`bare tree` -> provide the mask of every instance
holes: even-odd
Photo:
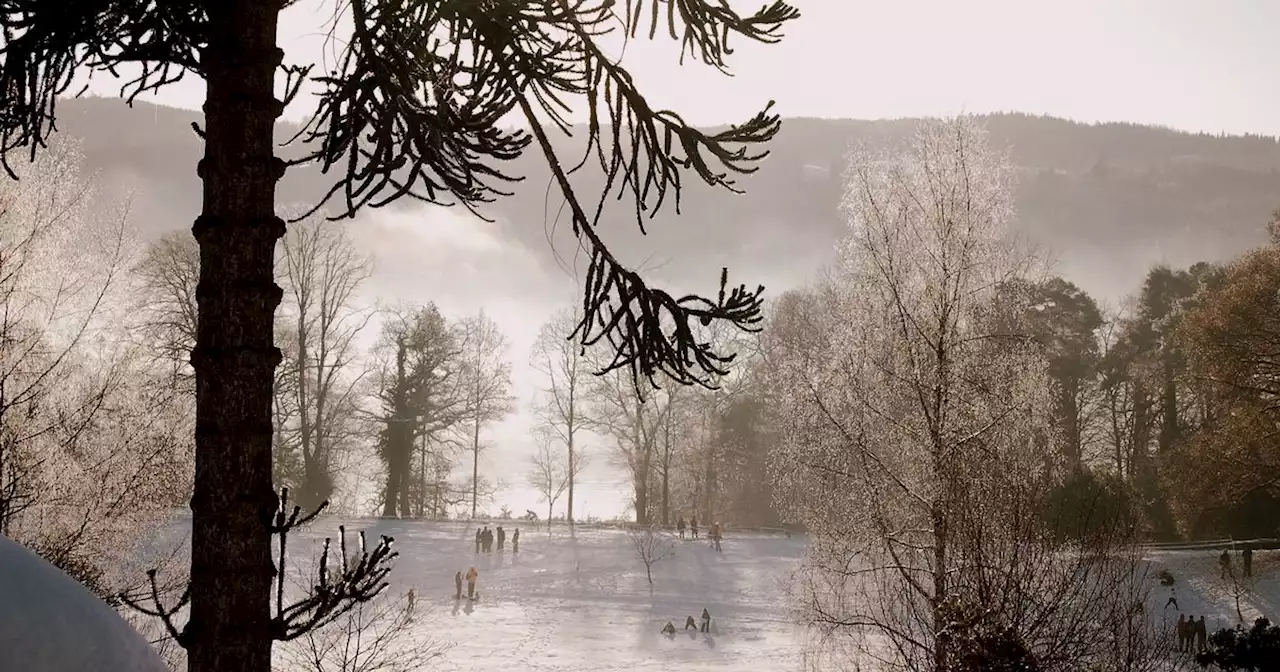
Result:
[[[564,458],[555,448],[559,443],[559,438],[553,431],[544,429],[535,433],[536,451],[531,459],[532,467],[527,480],[542,497],[548,506],[547,524],[549,529],[552,523],[555,502],[564,494],[575,475],[572,470],[580,471],[586,467],[588,461],[580,456],[576,461]]]
[[[511,381],[511,366],[508,356],[508,344],[497,324],[482,311],[477,314],[463,319],[460,325],[460,334],[462,354],[461,371],[464,380],[465,411],[470,422],[470,448],[472,460],[471,486],[472,490],[471,517],[475,518],[480,492],[479,462],[482,447],[481,434],[484,425],[500,420],[514,410],[514,398],[510,395]]]
[[[356,387],[364,374],[356,368],[358,354],[355,341],[370,321],[373,311],[358,306],[360,288],[372,272],[373,260],[357,251],[343,228],[315,217],[296,223],[282,239],[279,264],[286,295],[281,311],[283,319],[292,323],[287,350],[292,356],[289,362],[294,370],[291,428],[301,457],[302,475],[297,491],[299,503],[309,511],[329,499],[334,489],[333,452],[344,445],[344,440],[355,430],[356,408]]]
[[[149,344],[155,348],[156,359],[168,370],[174,383],[194,398],[194,373],[189,362],[191,350],[195,344],[198,309],[196,298],[196,290],[199,277],[199,247],[189,235],[170,233],[148,245],[133,271],[140,285],[138,305],[141,318],[141,333]]]
[[[634,382],[624,372],[614,371],[591,379],[592,415],[599,419],[599,430],[614,439],[616,462],[628,471],[633,485],[633,501],[637,525],[647,525],[651,522],[654,504],[653,479],[659,459],[660,434],[666,415],[672,407],[671,400],[673,394],[678,395],[674,385],[667,388],[658,388],[648,381]]]
[[[566,309],[555,313],[549,321],[542,326],[531,351],[530,366],[545,377],[545,386],[541,388],[534,400],[534,410],[540,424],[554,433],[567,447],[567,499],[566,520],[570,525],[574,525],[574,501],[576,477],[582,468],[579,463],[584,461],[578,440],[581,432],[594,430],[599,425],[588,411],[588,397],[591,373],[581,346],[571,338],[579,320],[572,310]]]
[[[1120,524],[1084,538],[1056,538],[1042,516],[1042,497],[1055,470],[1043,460],[1054,439],[1046,358],[1020,319],[1030,307],[1001,303],[998,289],[1012,279],[1031,275],[1033,261],[1008,240],[1012,169],[1005,154],[988,147],[984,131],[968,118],[924,122],[907,148],[852,154],[844,204],[851,228],[837,264],[819,290],[823,309],[806,315],[808,333],[788,333],[776,386],[783,388],[788,439],[776,458],[779,504],[809,529],[811,542],[797,592],[802,618],[840,641],[857,642],[865,658],[911,669],[950,670],[971,653],[970,644],[994,635],[1014,637],[1047,670],[1103,664],[1111,652],[1104,636],[1145,597],[1145,586],[1135,578],[1140,561],[1134,526]]]
[[[653,588],[652,566],[674,555],[675,551],[674,544],[669,533],[649,525],[642,525],[637,527],[629,528],[627,532],[631,546],[637,557],[645,567],[647,580],[652,592]]]

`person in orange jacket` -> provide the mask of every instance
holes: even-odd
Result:
[[[475,599],[475,588],[478,575],[477,571],[473,565],[469,569],[466,575],[467,585],[467,593],[469,599]]]

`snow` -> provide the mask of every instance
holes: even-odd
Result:
[[[645,578],[645,569],[624,530],[581,526],[572,535],[566,527],[503,520],[508,536],[504,553],[474,554],[475,524],[323,518],[290,540],[291,556],[301,563],[318,552],[325,536],[336,536],[339,524],[345,524],[349,535],[363,530],[372,545],[382,533],[394,537],[399,555],[389,579],[393,596],[414,589],[418,611],[410,636],[453,644],[441,660],[432,661],[430,669],[451,672],[526,670],[537,672],[641,672],[661,670],[740,672],[750,670],[805,671],[807,635],[789,621],[787,585],[803,554],[804,537],[728,531],[719,554],[704,540],[673,540],[675,554],[654,564],[652,591]],[[33,654],[24,650],[22,659],[0,654],[0,670],[165,669],[128,625],[64,574],[0,537],[0,653],[41,646],[61,656],[55,668],[29,663]],[[1151,550],[1147,555],[1152,590],[1145,610],[1152,622],[1171,626],[1180,614],[1205,617],[1210,630],[1236,625],[1235,598],[1225,581],[1218,580],[1218,550]],[[1254,558],[1256,581],[1240,601],[1246,624],[1260,615],[1280,614],[1280,552],[1257,551]],[[479,573],[479,601],[454,600],[454,574],[474,565]],[[705,606],[714,621],[709,635],[683,630],[687,615],[697,619]],[[1163,568],[1174,574],[1178,608],[1165,606],[1171,589],[1159,585],[1157,574]],[[520,528],[520,554],[511,553],[511,532]],[[678,629],[674,638],[659,633],[668,620]],[[189,518],[177,522],[180,536],[188,530]],[[104,660],[132,660],[114,666]]]
[[[1179,613],[1189,616],[1204,616],[1208,632],[1237,625],[1235,598],[1230,582],[1220,579],[1218,560],[1220,550],[1194,550],[1160,551],[1148,552],[1147,560],[1150,564],[1152,581],[1161,569],[1168,569],[1175,579],[1173,589],[1155,584],[1147,603],[1147,613],[1158,622],[1165,620],[1171,628]],[[1275,621],[1280,612],[1280,551],[1256,551],[1253,558],[1254,582],[1241,596],[1240,605],[1245,624],[1250,626],[1257,617],[1265,616]],[[1233,551],[1230,555],[1238,573],[1240,569],[1241,556],[1238,551]],[[1176,595],[1177,607],[1166,606],[1171,594]]]
[[[95,672],[103,670],[128,670],[132,672],[166,672],[167,668],[143,637],[110,607],[65,573],[6,537],[0,535],[0,672]]]
[[[455,644],[433,669],[461,672],[475,670],[585,671],[708,670],[768,669],[781,672],[803,669],[803,642],[800,631],[788,622],[785,584],[804,550],[803,539],[763,534],[726,534],[719,554],[704,540],[673,540],[676,554],[654,564],[652,594],[643,567],[624,530],[579,528],[573,536],[561,525],[552,531],[512,521],[502,523],[509,535],[504,553],[474,554],[475,525],[368,520],[348,523],[348,533],[364,529],[371,545],[380,533],[394,536],[400,556],[390,578],[395,593],[415,589],[417,606],[432,609],[418,620],[422,635]],[[479,573],[477,602],[454,601],[454,573],[474,565]],[[682,630],[687,616],[698,619],[704,606],[712,615],[712,633],[702,634]],[[336,534],[336,521],[317,521],[308,533],[317,545],[325,534]],[[512,554],[510,533],[520,527],[520,553]],[[668,620],[673,622],[679,633],[670,639],[659,632]]]
[[[346,522],[349,534],[364,529],[372,545],[380,533],[394,536],[400,556],[391,576],[392,590],[401,594],[413,587],[419,607],[431,609],[418,620],[419,635],[455,645],[431,668],[453,672],[517,670],[572,672],[668,670],[734,672],[753,670],[805,671],[805,634],[788,620],[787,583],[804,553],[804,537],[746,533],[726,533],[721,554],[714,553],[706,540],[674,540],[676,554],[653,565],[654,587],[650,594],[645,571],[624,530],[580,527],[573,536],[561,525],[549,534],[544,526],[504,520],[509,542],[504,553],[474,554],[475,525],[367,519]],[[1209,631],[1236,625],[1235,599],[1225,582],[1218,580],[1218,550],[1150,550],[1146,558],[1152,588],[1145,610],[1152,622],[1172,628],[1179,614],[1205,617]],[[1280,615],[1280,552],[1257,551],[1254,558],[1255,583],[1240,603],[1246,624],[1261,615]],[[479,570],[478,602],[454,601],[454,573],[474,565]],[[683,630],[686,616],[698,618],[704,606],[712,613],[713,627],[709,636]],[[335,534],[339,520],[318,521],[305,534],[316,549],[325,534]],[[1162,568],[1174,574],[1178,608],[1164,606],[1171,591],[1156,576]],[[520,527],[520,554],[511,554],[510,533]],[[678,632],[670,639],[659,632],[669,620]]]

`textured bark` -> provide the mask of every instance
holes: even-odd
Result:
[[[273,155],[273,125],[282,108],[273,95],[274,73],[283,56],[275,40],[280,1],[230,0],[209,4],[210,42],[202,55],[207,84],[205,111],[206,150],[198,170],[204,185],[203,209],[192,230],[200,248],[201,271],[197,293],[199,312],[196,346],[192,353],[197,402],[195,488],[192,499],[191,596],[188,662],[190,672],[269,672],[271,668],[270,589],[273,573],[270,531],[264,523],[277,504],[272,485],[272,383],[280,353],[273,345],[273,315],[282,293],[274,281],[274,249],[285,225],[274,213],[275,188],[284,166]]]

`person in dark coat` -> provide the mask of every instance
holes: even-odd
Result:
[[[676,630],[672,622],[669,620],[661,631],[662,634],[669,636],[675,636]]]
[[[693,616],[687,616],[685,627],[686,631],[690,629],[698,630],[698,626]]]
[[[687,523],[683,516],[680,516],[677,523],[678,535],[680,539],[684,539],[686,530]]]
[[[497,550],[500,554],[502,552],[504,547],[506,536],[505,531],[502,526],[498,526],[496,530],[497,532]]]
[[[698,539],[698,527],[696,515],[691,517],[690,524],[691,539]]]
[[[481,552],[481,548],[483,539],[483,533],[481,529],[477,528],[475,536],[475,553],[479,554]]]
[[[711,621],[711,616],[705,606],[700,617],[702,618],[701,623],[700,632],[705,633],[709,633],[709,628]]]
[[[460,599],[462,594],[462,590],[463,576],[461,571],[457,571],[455,575],[455,586],[456,590],[455,595],[455,599]]]
[[[518,528],[516,528],[513,533],[512,538],[512,548],[513,554],[517,554],[519,549],[519,540],[520,532]]]
[[[1194,639],[1194,650],[1197,652],[1202,652],[1206,650],[1207,636],[1207,631],[1204,617],[1202,614],[1199,619],[1194,621],[1192,628],[1192,636]]]
[[[1221,572],[1221,579],[1227,579],[1230,572],[1230,554],[1228,550],[1224,549],[1219,557],[1220,568]]]
[[[1252,570],[1253,550],[1251,546],[1246,546],[1242,552],[1243,576],[1247,578],[1252,576]]]
[[[1194,626],[1185,619],[1184,615],[1179,614],[1178,619],[1175,626],[1177,639],[1177,644],[1176,651],[1183,652],[1189,648],[1190,632]]]

